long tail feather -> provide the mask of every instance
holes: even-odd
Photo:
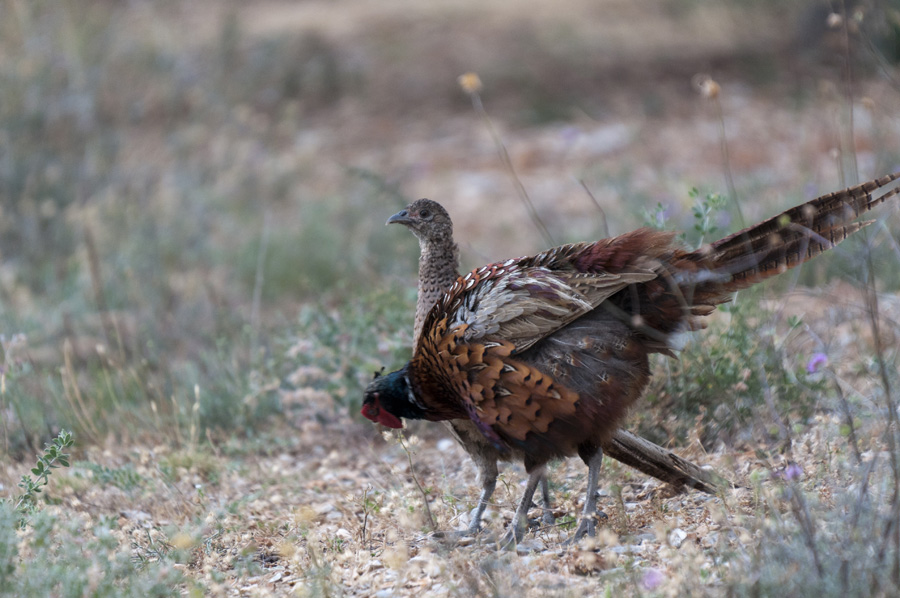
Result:
[[[900,173],[894,173],[857,186],[823,196],[785,211],[754,226],[724,238],[712,244],[707,255],[717,265],[730,270],[729,266],[750,256],[760,257],[767,254],[780,253],[787,255],[782,250],[787,247],[796,248],[795,242],[809,246],[810,251],[794,260],[760,260],[758,267],[748,262],[748,270],[761,270],[772,274],[797,265],[834,246],[861,227],[850,224],[858,217],[900,192],[900,185],[878,196],[872,194],[900,178]],[[739,277],[740,271],[731,270],[733,274]]]
[[[785,211],[754,226],[724,238],[687,256],[691,260],[710,266],[714,275],[709,281],[717,293],[730,293],[788,270],[834,247],[849,236],[868,225],[871,221],[853,222],[860,216],[891,197],[900,194],[900,185],[878,195],[874,193],[900,178],[900,173],[894,173],[857,186],[823,196]],[[696,288],[694,292],[701,292],[705,289]]]
[[[623,314],[641,314],[647,336],[667,341],[667,335],[679,330],[703,327],[703,317],[712,312],[716,306],[729,301],[735,292],[790,269],[834,247],[849,236],[872,223],[868,221],[855,221],[857,217],[892,197],[900,195],[900,185],[875,194],[900,178],[899,172],[866,183],[814,199],[695,251],[674,255],[661,270],[659,284],[651,282],[644,286],[648,296],[638,300],[622,300]]]

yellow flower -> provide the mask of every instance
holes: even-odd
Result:
[[[694,76],[693,81],[694,86],[702,96],[708,99],[713,99],[717,98],[720,92],[720,85],[708,75],[704,74],[699,74]]]
[[[482,88],[482,83],[478,75],[473,72],[468,72],[459,76],[457,80],[462,89],[467,93],[470,94],[478,93]]]

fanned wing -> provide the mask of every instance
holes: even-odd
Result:
[[[563,246],[537,256],[490,265],[476,270],[459,279],[436,307],[434,317],[447,318],[450,330],[465,325],[466,331],[462,341],[468,343],[488,339],[512,343],[516,352],[521,352],[599,306],[605,300],[630,285],[651,280],[657,276],[652,259],[642,260],[617,272],[601,270],[587,271],[579,267],[578,259],[594,245],[577,244]]]
[[[671,250],[672,235],[643,229],[625,235],[591,244],[565,245],[535,256],[486,266],[461,277],[432,309],[414,358],[421,394],[436,402],[433,411],[460,417],[471,417],[487,437],[494,441],[494,431],[508,441],[523,441],[528,433],[545,434],[553,421],[575,419],[579,394],[557,381],[549,374],[516,358],[523,352],[600,306],[605,300],[631,285],[656,279],[661,255]]]
[[[560,246],[536,256],[485,266],[459,279],[429,313],[413,359],[413,393],[422,398],[434,419],[470,417],[491,442],[515,443],[546,444],[560,445],[566,436],[587,438],[595,427],[620,416],[604,412],[603,398],[627,404],[638,396],[648,380],[647,352],[667,350],[668,335],[680,329],[701,327],[703,318],[736,291],[797,265],[830,248],[868,223],[853,221],[857,216],[900,192],[900,186],[876,196],[874,192],[900,178],[900,173],[813,200],[691,253],[673,246],[673,234],[643,229],[594,243]],[[619,376],[599,371],[589,384],[567,373],[583,367],[574,361],[590,358],[598,370],[616,363]],[[554,356],[558,363],[540,355],[555,343],[563,347]],[[605,301],[609,310],[598,309]],[[601,331],[612,331],[603,339]]]

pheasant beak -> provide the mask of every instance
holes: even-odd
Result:
[[[402,428],[403,424],[401,420],[381,407],[376,396],[373,402],[364,404],[361,410],[361,414],[368,419],[374,422],[379,423],[387,427],[397,429]]]
[[[405,224],[411,224],[412,222],[407,209],[405,209],[393,215],[387,220],[386,225],[394,223]]]

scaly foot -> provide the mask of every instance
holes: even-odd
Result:
[[[575,545],[586,536],[594,537],[596,534],[596,521],[594,516],[586,516],[581,519],[572,537],[565,541],[562,545],[569,546]],[[607,520],[608,516],[600,510],[595,517],[600,520]]]

